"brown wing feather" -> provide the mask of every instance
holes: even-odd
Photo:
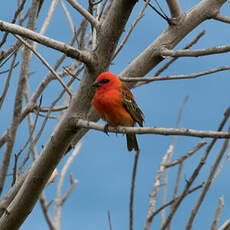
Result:
[[[142,127],[143,125],[144,117],[143,113],[136,103],[133,95],[127,86],[123,85],[118,89],[121,91],[123,98],[123,104],[125,108],[129,113],[135,122],[136,122]]]

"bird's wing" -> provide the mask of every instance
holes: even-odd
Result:
[[[123,104],[125,108],[129,113],[135,122],[139,122],[138,123],[141,127],[143,126],[144,116],[143,112],[141,110],[136,103],[133,95],[127,86],[123,85],[119,88],[119,89],[122,94],[123,100]]]

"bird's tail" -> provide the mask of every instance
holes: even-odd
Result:
[[[126,134],[127,143],[127,147],[129,151],[132,151],[134,149],[135,151],[139,151],[139,148],[138,143],[136,137],[137,136],[133,133],[130,133]]]

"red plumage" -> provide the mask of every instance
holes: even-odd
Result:
[[[143,126],[144,116],[142,112],[136,103],[133,95],[127,86],[120,81],[120,79],[113,74],[109,72],[105,72],[100,74],[92,86],[96,87],[96,92],[92,101],[94,107],[101,117],[104,120],[111,126],[134,126],[136,122],[141,126]],[[139,149],[135,133],[126,134],[127,140],[127,146],[129,151],[135,150],[138,151]]]

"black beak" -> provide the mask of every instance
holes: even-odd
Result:
[[[97,87],[96,88],[101,86],[102,85],[101,82],[95,81],[92,85],[93,87]]]

